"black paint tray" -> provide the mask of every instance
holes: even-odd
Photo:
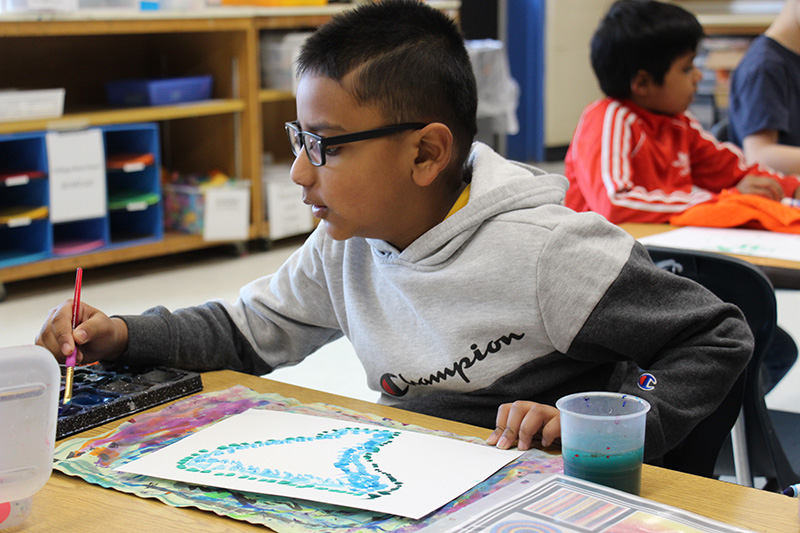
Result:
[[[96,364],[88,366],[75,368],[72,400],[67,406],[63,405],[65,370],[63,366],[56,439],[60,439],[149,408],[203,390],[202,381],[199,373],[162,367],[137,367],[109,364]]]

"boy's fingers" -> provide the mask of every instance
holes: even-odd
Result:
[[[530,449],[535,438],[541,434],[543,446],[548,446],[556,439],[560,437],[560,419],[558,410],[554,407],[522,400],[509,404],[504,404],[499,407],[496,422],[496,428],[486,441],[490,445],[495,445],[501,449],[508,449],[516,444],[519,450],[524,451]]]
[[[71,354],[74,349],[74,342],[72,334],[71,299],[56,308],[52,314],[49,324],[49,329],[55,340],[61,354],[66,357]]]
[[[560,438],[560,415],[557,415],[548,421],[542,429],[542,446],[545,447],[550,446],[556,439]]]
[[[773,180],[769,180],[768,182],[764,183],[763,191],[765,196],[771,199],[778,201],[783,197],[783,191],[779,184]]]
[[[72,300],[68,300],[51,310],[35,341],[39,345],[44,347],[54,354],[59,362],[63,362],[68,357],[77,349],[77,361],[81,362],[83,358],[77,347],[90,341],[96,329],[95,325],[92,321],[92,314],[86,314],[88,306],[81,306],[86,322],[82,322],[73,332],[72,325]]]
[[[548,420],[550,416],[549,411],[550,407],[536,403],[527,413],[520,426],[519,441],[518,447],[522,450],[528,450],[532,445],[534,439],[541,431],[543,426]]]
[[[759,176],[751,176],[748,184],[751,189],[751,194],[755,194],[778,201],[784,196],[782,187],[778,182],[770,178]]]
[[[506,427],[502,432],[502,434],[496,446],[501,449],[509,449],[516,443],[517,439],[517,431],[510,427]]]
[[[775,199],[780,200],[784,196],[784,192],[782,186],[777,181],[770,179],[769,182],[769,186],[773,193]]]
[[[486,443],[491,446],[496,445],[503,432],[504,428],[497,427],[493,432],[486,440]]]
[[[535,405],[531,402],[521,401],[517,401],[511,404],[508,414],[506,427],[500,440],[497,446],[506,449],[514,445],[521,436],[521,432],[523,421],[531,408],[535,409]],[[528,448],[520,447],[523,450]],[[530,444],[529,439],[527,444]]]
[[[492,434],[487,439],[487,444],[494,446],[498,443],[507,425],[507,419],[511,404],[503,404],[498,408],[498,412],[496,418],[496,428]]]
[[[79,345],[84,344],[89,341],[90,337],[89,333],[86,330],[83,326],[80,326],[73,331],[73,338],[75,342]]]
[[[52,308],[46,321],[43,325],[35,340],[35,343],[45,348],[53,354],[58,360],[61,356],[61,350],[53,330],[52,320],[58,308]]]

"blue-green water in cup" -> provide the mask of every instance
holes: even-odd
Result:
[[[574,477],[624,491],[639,496],[641,488],[641,476],[643,452],[643,448],[622,454],[608,455],[593,453],[589,453],[578,450],[562,447],[562,454],[565,474]]]

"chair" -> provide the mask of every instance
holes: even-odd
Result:
[[[700,423],[680,446],[665,457],[665,466],[706,476],[712,469],[714,476],[735,474],[737,483],[753,486],[753,476],[764,477],[768,480],[765,489],[776,491],[800,481],[800,477],[793,470],[776,435],[764,399],[765,393],[761,374],[763,358],[769,347],[776,327],[777,313],[774,289],[767,277],[753,265],[739,259],[719,254],[648,246],[648,252],[657,266],[700,283],[722,300],[737,305],[745,316],[755,338],[754,354],[746,370],[716,413]],[[720,430],[730,421],[731,412],[738,412],[738,417],[730,433],[730,446],[721,442],[723,451],[718,458]],[[706,460],[713,454],[715,467],[693,465],[691,457],[696,455]],[[743,391],[743,400],[738,403]]]

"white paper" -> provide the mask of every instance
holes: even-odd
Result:
[[[245,240],[249,239],[250,199],[250,189],[245,187],[215,187],[209,189],[205,192],[204,207],[203,238],[207,241],[218,241]]]
[[[107,212],[104,148],[101,129],[90,129],[77,132],[51,132],[46,135],[47,154],[49,168],[50,214],[51,222],[56,223],[104,217]]]
[[[119,471],[223,488],[304,499],[409,517],[417,519],[437,509],[484,480],[522,453],[448,438],[353,422],[293,413],[253,409],[217,423],[167,447],[127,464]]]
[[[721,253],[787,260],[792,261],[800,261],[800,235],[738,228],[733,229],[719,228],[686,227],[637,239],[643,244],[682,249],[717,252]]]

